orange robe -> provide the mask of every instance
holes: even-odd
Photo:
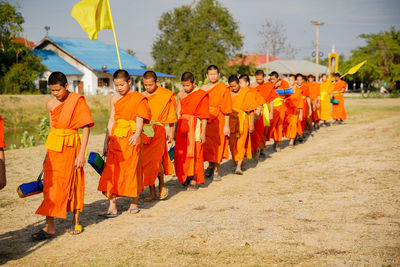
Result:
[[[334,120],[343,119],[341,120],[346,120],[347,118],[347,116],[344,105],[344,94],[342,93],[338,94],[334,94],[333,98],[339,101],[339,104],[332,104],[332,117]],[[333,88],[334,93],[342,90],[346,90],[347,86],[347,84],[346,82],[341,80],[341,81],[338,82],[334,84],[334,90]]]
[[[302,110],[303,119],[300,123],[300,121],[298,121],[299,127],[297,128],[297,132],[300,136],[303,133],[306,128],[306,124],[307,120],[309,117],[307,117],[308,108],[307,97],[310,97],[310,89],[308,85],[307,84],[303,84],[300,89],[301,90],[300,94],[302,95],[303,103],[302,107],[303,111]],[[312,113],[312,110],[311,111]]]
[[[287,97],[285,101],[286,107],[286,113],[284,125],[284,134],[286,138],[292,139],[296,138],[296,136],[301,131],[301,125],[300,125],[298,120],[299,114],[299,110],[304,108],[303,96],[302,92],[305,85],[301,87],[294,86],[294,94],[291,95]]]
[[[318,99],[321,95],[321,93],[320,84],[317,82],[312,82],[314,83],[310,83],[309,90],[310,88],[310,99],[312,106],[313,107],[315,106]],[[312,113],[311,117],[313,122],[319,123],[321,114],[320,108],[313,108]]]
[[[254,154],[255,149],[261,149],[265,148],[266,137],[265,134],[265,127],[269,127],[270,121],[268,120],[266,124],[263,117],[266,116],[269,118],[269,103],[273,101],[276,97],[280,96],[276,92],[272,83],[267,82],[255,87],[255,88],[259,94],[263,97],[264,101],[263,105],[266,104],[268,109],[263,108],[261,114],[257,119],[255,123],[255,130],[251,135],[252,151]],[[263,113],[268,112],[268,115]]]
[[[196,180],[197,184],[204,184],[204,167],[203,146],[200,141],[201,127],[201,123],[200,119],[207,119],[210,117],[209,110],[209,98],[208,93],[201,89],[196,89],[193,91],[180,101],[180,115],[177,127],[175,147],[175,157],[174,161],[175,169],[179,182],[184,183],[188,176],[192,176],[196,175]],[[207,134],[208,129],[207,127],[206,132]]]
[[[279,142],[282,140],[283,132],[283,125],[285,117],[286,110],[286,106],[284,102],[285,98],[285,96],[284,95],[280,95],[274,99],[274,104],[273,119],[271,120],[268,135],[268,140],[273,139],[277,142]],[[281,80],[281,85],[277,88],[275,89],[286,89],[290,88],[288,82],[284,80]]]
[[[140,117],[144,119],[144,123],[148,122],[151,118],[151,113],[147,99],[141,94],[137,92],[130,92],[114,103],[115,113],[114,118],[115,122],[111,132],[108,147],[107,158],[104,169],[99,182],[98,190],[103,192],[108,198],[121,196],[136,197],[143,191],[142,160],[142,142],[141,137],[138,143],[134,146],[129,145],[129,137],[135,133],[136,125],[136,118]]]
[[[168,175],[170,174],[174,174],[174,170],[173,165],[168,154],[168,151],[166,143],[166,135],[165,124],[175,123],[177,121],[176,112],[177,105],[173,91],[158,86],[157,92],[147,97],[149,106],[151,110],[151,120],[150,124],[154,131],[154,137],[148,137],[142,133],[143,147],[142,161],[143,171],[143,183],[144,187],[154,185],[159,172],[160,164],[162,161],[163,170],[164,174]]]
[[[83,210],[84,194],[85,185],[83,168],[76,169],[74,165],[76,157],[79,152],[81,145],[78,129],[87,126],[92,127],[94,124],[87,103],[82,95],[70,92],[65,101],[56,107],[51,113],[51,129],[46,142],[47,153],[44,165],[43,188],[43,201],[37,210],[36,214],[53,217],[66,218],[66,211]]]
[[[248,113],[255,110],[259,105],[256,99],[261,96],[259,95],[257,98],[257,91],[251,90],[247,88],[241,88],[239,92],[236,96],[232,97],[232,108],[233,110],[230,116],[229,124],[230,126],[230,136],[229,140],[230,148],[232,156],[232,160],[234,164],[238,161],[243,161],[245,155],[248,158],[252,158],[251,137],[249,133],[249,129],[250,117]]]
[[[329,121],[331,118],[331,110],[330,95],[328,95],[332,92],[334,85],[328,79],[328,81],[321,83],[320,87],[321,91],[321,120],[325,121]]]
[[[4,135],[4,123],[0,115],[0,148],[4,148],[6,147]]]
[[[229,153],[228,149],[229,141],[228,137],[224,135],[223,130],[225,123],[225,115],[232,113],[232,101],[229,86],[223,83],[219,83],[208,91],[209,99],[209,109],[210,117],[207,123],[206,140],[204,147],[204,160],[209,162],[213,162],[219,164],[222,162],[222,159],[229,159]]]

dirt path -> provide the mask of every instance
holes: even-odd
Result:
[[[347,101],[350,119],[345,125],[323,128],[294,149],[285,148],[279,153],[273,153],[268,145],[268,158],[262,161],[247,160],[245,176],[232,175],[233,164],[228,161],[224,163],[222,169],[224,176],[222,182],[209,182],[197,192],[185,192],[174,177],[168,177],[170,196],[167,201],[142,204],[142,211],[137,215],[126,214],[129,203],[128,199],[119,199],[119,209],[122,213],[118,218],[103,220],[97,216],[97,212],[107,206],[107,200],[96,190],[99,177],[90,167],[86,167],[86,204],[81,218],[86,231],[78,237],[63,232],[69,225],[69,220],[57,220],[58,237],[47,242],[33,243],[29,238],[31,233],[43,226],[44,218],[33,214],[41,201],[41,195],[20,199],[16,196],[15,189],[20,183],[28,181],[39,172],[44,150],[43,146],[21,150],[7,151],[8,186],[0,194],[0,264],[24,266],[60,265],[181,266],[268,266],[275,265],[292,266],[365,266],[400,266],[400,99],[367,100],[351,99]],[[91,136],[89,151],[100,151],[103,136]]]

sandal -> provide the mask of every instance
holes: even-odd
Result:
[[[165,200],[168,196],[168,187],[165,186],[165,190],[164,190],[162,195],[160,191],[160,194],[159,199],[161,200]]]
[[[137,214],[141,211],[140,210],[139,208],[129,208],[128,210],[128,214],[133,214],[131,215],[135,214]]]
[[[108,218],[114,218],[118,216],[118,213],[113,214],[112,211],[111,211],[107,209],[108,210],[104,210],[103,213],[99,213],[98,216]]]
[[[76,225],[72,225],[74,226],[70,228],[69,233],[72,235],[78,235],[82,233],[83,231],[82,225],[80,225],[74,224]]]
[[[54,238],[55,236],[55,234],[50,234],[45,231],[42,229],[37,232],[33,234],[32,233],[32,237],[31,235],[33,241],[42,241],[48,239]]]

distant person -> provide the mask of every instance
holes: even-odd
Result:
[[[111,218],[118,216],[117,202],[117,197],[131,197],[132,201],[128,210],[128,214],[136,214],[140,212],[138,205],[138,196],[143,190],[142,159],[141,160],[142,148],[142,140],[141,136],[144,124],[150,122],[151,118],[151,112],[149,107],[147,98],[138,92],[131,90],[130,85],[131,81],[128,71],[119,69],[113,75],[113,80],[117,93],[111,99],[111,108],[103,150],[103,155],[107,157],[104,169],[99,182],[98,190],[102,192],[109,200],[109,205],[107,209],[97,214],[102,217]]]
[[[313,125],[314,129],[319,129],[319,123],[321,114],[320,107],[320,98],[321,92],[320,85],[319,83],[315,81],[315,79],[314,75],[309,75],[308,78],[310,94],[311,107],[312,111],[311,114],[311,118]]]
[[[253,153],[257,159],[259,153],[259,157],[265,157],[264,150],[266,144],[268,131],[270,124],[270,122],[273,118],[273,101],[278,95],[274,89],[274,85],[269,82],[265,82],[265,74],[263,70],[257,70],[255,74],[256,82],[254,87],[257,91],[264,99],[264,103],[262,108],[261,113],[258,117],[255,123],[255,127],[254,131],[251,135],[251,140]]]
[[[334,88],[332,94],[334,99],[339,101],[339,103],[337,104],[333,104],[332,107],[332,117],[336,124],[342,124],[344,120],[348,119],[347,118],[347,115],[345,110],[344,101],[344,93],[346,92],[347,88],[347,83],[339,78],[341,77],[339,73],[335,73],[334,76],[335,81],[334,86]]]
[[[245,156],[248,158],[252,158],[250,135],[254,130],[254,111],[259,107],[259,103],[256,100],[255,91],[251,92],[248,88],[250,86],[247,75],[243,75],[238,79],[235,75],[231,75],[228,80],[231,89],[232,103],[232,113],[230,116],[230,137],[229,142],[233,165],[236,165],[235,174],[242,175],[243,173],[243,161]]]
[[[165,184],[164,179],[164,175],[175,174],[173,165],[168,154],[167,143],[172,143],[174,139],[175,128],[174,124],[177,120],[176,111],[177,105],[174,93],[170,90],[159,86],[156,73],[152,71],[146,71],[143,76],[143,84],[145,88],[143,95],[148,99],[148,103],[151,111],[151,120],[150,125],[154,132],[154,136],[150,138],[143,134],[142,136],[143,142],[143,151],[142,155],[143,167],[143,183],[144,187],[149,186],[150,190],[150,197],[144,199],[145,202],[158,199],[162,200],[168,197],[168,189]],[[159,197],[156,196],[155,183],[157,177],[159,181]],[[168,133],[166,134],[165,125],[169,125]]]
[[[285,103],[285,95],[280,95],[274,99],[273,119],[271,120],[269,130],[268,136],[268,140],[274,139],[274,143],[273,147],[274,151],[278,152],[281,150],[280,145],[283,135],[283,125],[285,117],[286,108]],[[269,80],[274,86],[274,90],[281,89],[286,89],[290,88],[290,87],[287,81],[279,79],[279,75],[276,71],[272,71],[269,76]]]
[[[321,77],[321,83],[320,87],[321,97],[321,116],[320,118],[323,122],[322,126],[327,127],[325,126],[330,126],[329,122],[331,119],[331,109],[330,96],[333,90],[334,85],[332,83],[328,78],[327,74],[322,74]]]
[[[204,184],[204,158],[203,154],[207,133],[207,120],[210,116],[209,111],[209,96],[207,92],[201,89],[195,87],[195,79],[193,74],[189,72],[182,73],[181,80],[183,90],[178,93],[178,121],[176,133],[175,152],[175,160],[174,158],[175,171],[179,181],[186,187],[188,191],[197,191],[199,184]]]
[[[69,85],[65,75],[61,72],[52,72],[48,79],[48,82],[51,92],[54,97],[47,102],[47,109],[50,119],[50,130],[46,142],[47,153],[43,168],[44,168],[43,185],[43,201],[35,213],[46,216],[46,224],[44,228],[31,236],[34,241],[38,241],[53,237],[56,232],[54,221],[54,217],[65,219],[67,210],[74,212],[70,234],[76,235],[82,233],[82,227],[79,222],[79,215],[83,208],[85,183],[84,178],[85,153],[89,137],[90,129],[94,124],[87,103],[82,95],[68,91]],[[82,128],[82,139],[79,138],[78,128]]]
[[[0,190],[6,186],[6,175],[5,160],[5,156],[4,149],[6,146],[4,139],[4,123],[0,115]]]
[[[208,66],[206,75],[210,82],[209,84],[203,85],[201,89],[209,93],[209,109],[210,117],[207,122],[206,142],[204,146],[204,160],[208,162],[208,166],[205,172],[205,175],[208,179],[212,177],[214,181],[220,181],[221,177],[219,174],[219,167],[223,159],[229,159],[229,115],[232,111],[232,101],[230,95],[229,86],[219,81],[220,75],[218,67],[214,65]]]
[[[382,96],[386,96],[384,95],[389,94],[388,90],[383,86],[385,85],[382,85],[380,89],[380,92]]]

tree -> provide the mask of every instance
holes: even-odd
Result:
[[[218,65],[223,71],[228,69],[228,60],[236,55],[243,45],[243,37],[239,32],[239,28],[228,9],[224,7],[216,0],[200,0],[192,5],[184,5],[162,14],[158,24],[160,32],[152,46],[152,55],[155,61],[154,69],[179,76],[186,71],[191,71],[195,76],[199,80],[204,79],[205,69],[208,65],[213,64]]]
[[[21,14],[17,11],[17,7],[13,6],[10,4],[2,0],[0,0],[0,78],[9,69],[15,59],[16,50],[16,46],[10,41],[22,31],[22,24],[24,20]]]
[[[393,26],[392,26],[389,31],[369,34],[362,34],[358,37],[365,39],[366,44],[350,51],[352,54],[348,61],[343,65],[347,70],[353,66],[367,59],[367,63],[355,74],[348,77],[349,81],[355,79],[367,82],[371,82],[376,80],[380,80],[391,83],[393,88],[395,83],[399,86],[400,78],[400,31]]]
[[[262,40],[260,45],[264,51],[269,50],[271,56],[276,57],[284,54],[286,58],[294,58],[297,53],[297,49],[294,48],[291,44],[287,42],[286,30],[285,25],[282,24],[278,18],[274,21],[270,19],[266,19],[265,22],[258,31],[258,33],[261,37]]]
[[[136,52],[135,52],[131,49],[126,49],[126,52],[131,55],[131,56],[136,57]]]

